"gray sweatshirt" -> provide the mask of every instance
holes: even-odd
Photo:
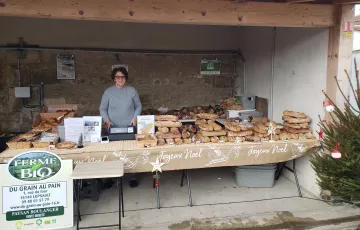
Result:
[[[134,87],[128,86],[126,85],[122,88],[118,88],[115,86],[110,87],[106,89],[102,97],[100,108],[100,113],[104,122],[108,121],[110,120],[114,125],[119,126],[126,126],[130,125],[132,119],[136,117],[141,114],[142,106],[137,92]]]

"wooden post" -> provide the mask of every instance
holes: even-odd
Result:
[[[345,100],[337,86],[334,76],[336,76],[339,80],[339,84],[342,90],[347,97],[349,94],[349,83],[346,74],[344,70],[347,70],[350,74],[353,60],[352,61],[353,41],[353,24],[355,16],[354,13],[354,5],[337,5],[336,10],[336,25],[329,29],[328,58],[327,69],[326,92],[330,97],[340,108],[344,108]],[[328,120],[330,119],[329,113],[325,113],[325,119]]]

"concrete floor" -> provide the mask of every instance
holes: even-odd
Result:
[[[187,206],[188,202],[187,186],[180,187],[181,172],[164,172],[161,176],[160,186],[161,202],[161,209],[156,209],[156,200],[155,191],[152,187],[152,174],[139,174],[140,185],[136,188],[131,188],[124,182],[124,194],[125,216],[122,220],[122,229],[169,229],[174,230],[197,229],[301,229],[332,230],[348,229],[354,230],[360,223],[360,209],[347,205],[334,206],[316,199],[310,194],[303,191],[304,198],[298,197],[297,186],[284,177],[280,177],[273,188],[246,188],[236,186],[233,174],[229,168],[212,168],[208,169],[199,169],[190,171],[193,202],[193,207]],[[110,189],[103,190],[99,201],[81,200],[82,220],[79,227],[89,227],[99,225],[109,225],[118,223],[118,190],[116,186]],[[118,229],[116,228],[101,228],[105,229]]]

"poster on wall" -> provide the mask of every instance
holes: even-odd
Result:
[[[200,74],[203,75],[220,75],[221,63],[221,61],[219,60],[201,60]]]
[[[62,79],[66,80],[67,79],[75,79],[75,62],[74,55],[57,55],[57,79]]]
[[[112,70],[116,68],[118,68],[122,67],[126,68],[126,69],[129,73],[128,65],[126,64],[114,64],[116,65],[112,65]]]
[[[0,164],[0,223],[1,229],[11,230],[19,229],[23,230],[42,229],[51,229],[68,228],[73,226],[73,182],[71,177],[73,164],[71,160],[62,160],[56,155],[50,152],[44,151],[30,151],[18,155],[5,164]]]

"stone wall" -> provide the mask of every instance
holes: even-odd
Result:
[[[43,51],[39,52],[29,51],[27,59],[22,61],[20,72],[22,86],[44,83],[45,104],[64,103],[74,103],[79,105],[79,115],[99,115],[98,109],[102,94],[106,88],[112,85],[110,74],[112,65],[120,63],[129,65],[129,84],[135,87],[140,95],[144,109],[151,108],[158,108],[162,106],[173,108],[179,108],[187,106],[215,104],[221,99],[232,96],[235,75],[234,71],[233,56],[225,56],[169,55],[121,54],[98,52],[83,52]],[[32,109],[24,108],[21,99],[14,98],[14,87],[20,85],[15,73],[17,65],[14,51],[2,51],[0,53],[0,132],[15,131],[28,131],[39,109]],[[76,61],[76,80],[57,80],[56,73],[56,54],[74,54]],[[222,61],[221,76],[200,76],[200,61],[205,58],[210,59],[218,58]],[[34,89],[33,98],[29,103],[34,104],[38,103],[38,90]]]

